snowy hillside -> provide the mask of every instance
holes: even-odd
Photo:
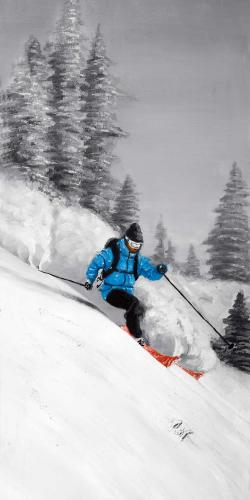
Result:
[[[245,500],[249,495],[250,424],[244,409],[249,381],[247,375],[240,374],[237,387],[237,395],[233,401],[227,400],[227,391],[235,391],[236,380],[231,370],[217,366],[217,374],[208,374],[199,383],[176,367],[165,369],[145,352],[130,338],[70,286],[53,278],[41,274],[1,249],[0,309],[1,343],[0,357],[1,375],[1,470],[0,497],[4,500],[79,500],[79,498],[117,500],[181,500]],[[180,435],[183,429],[193,431],[182,441]]]

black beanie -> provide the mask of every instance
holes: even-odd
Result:
[[[143,243],[143,236],[141,228],[139,224],[138,223],[134,223],[130,225],[125,234],[130,240],[140,243]]]

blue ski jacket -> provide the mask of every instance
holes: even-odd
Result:
[[[135,254],[131,253],[127,247],[124,238],[119,240],[117,244],[118,244],[120,255],[115,271],[105,278],[100,288],[104,301],[112,289],[120,289],[132,294],[134,293],[135,276],[134,275],[134,264]],[[102,269],[106,271],[110,269],[113,261],[113,253],[111,248],[105,248],[95,256],[89,265],[86,272],[86,277],[89,282],[93,284],[100,270]],[[149,258],[142,256],[139,252],[138,259],[138,275],[153,281],[161,279],[163,275],[157,271],[156,267],[151,262]]]

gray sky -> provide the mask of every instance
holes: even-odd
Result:
[[[101,22],[109,54],[116,64],[112,70],[121,80],[122,84],[137,100],[121,108],[118,115],[121,124],[130,134],[129,139],[122,141],[116,150],[122,161],[115,167],[120,177],[131,172],[141,193],[141,201],[143,212],[142,221],[148,250],[157,220],[162,212],[170,236],[180,249],[181,258],[191,242],[198,245],[205,238],[214,218],[213,212],[224,187],[232,161],[237,160],[250,185],[249,166],[249,79],[250,0],[82,0],[84,22],[94,30],[97,22]],[[53,28],[62,0],[0,0],[0,60],[1,76],[4,82],[8,78],[12,64],[22,52],[24,43],[31,32],[44,42]]]

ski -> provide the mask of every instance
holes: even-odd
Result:
[[[206,373],[202,371],[198,371],[192,370],[188,368],[186,368],[177,364],[180,368],[193,377],[197,380],[198,380]]]
[[[142,347],[153,357],[165,367],[169,367],[174,364],[191,376],[197,380],[198,380],[205,374],[203,373],[205,372],[192,370],[188,368],[186,368],[178,364],[178,360],[179,362],[181,360],[181,356],[170,356],[159,352],[155,349],[153,348],[149,345],[145,343]],[[131,336],[132,336],[127,326],[122,324],[121,329]]]

